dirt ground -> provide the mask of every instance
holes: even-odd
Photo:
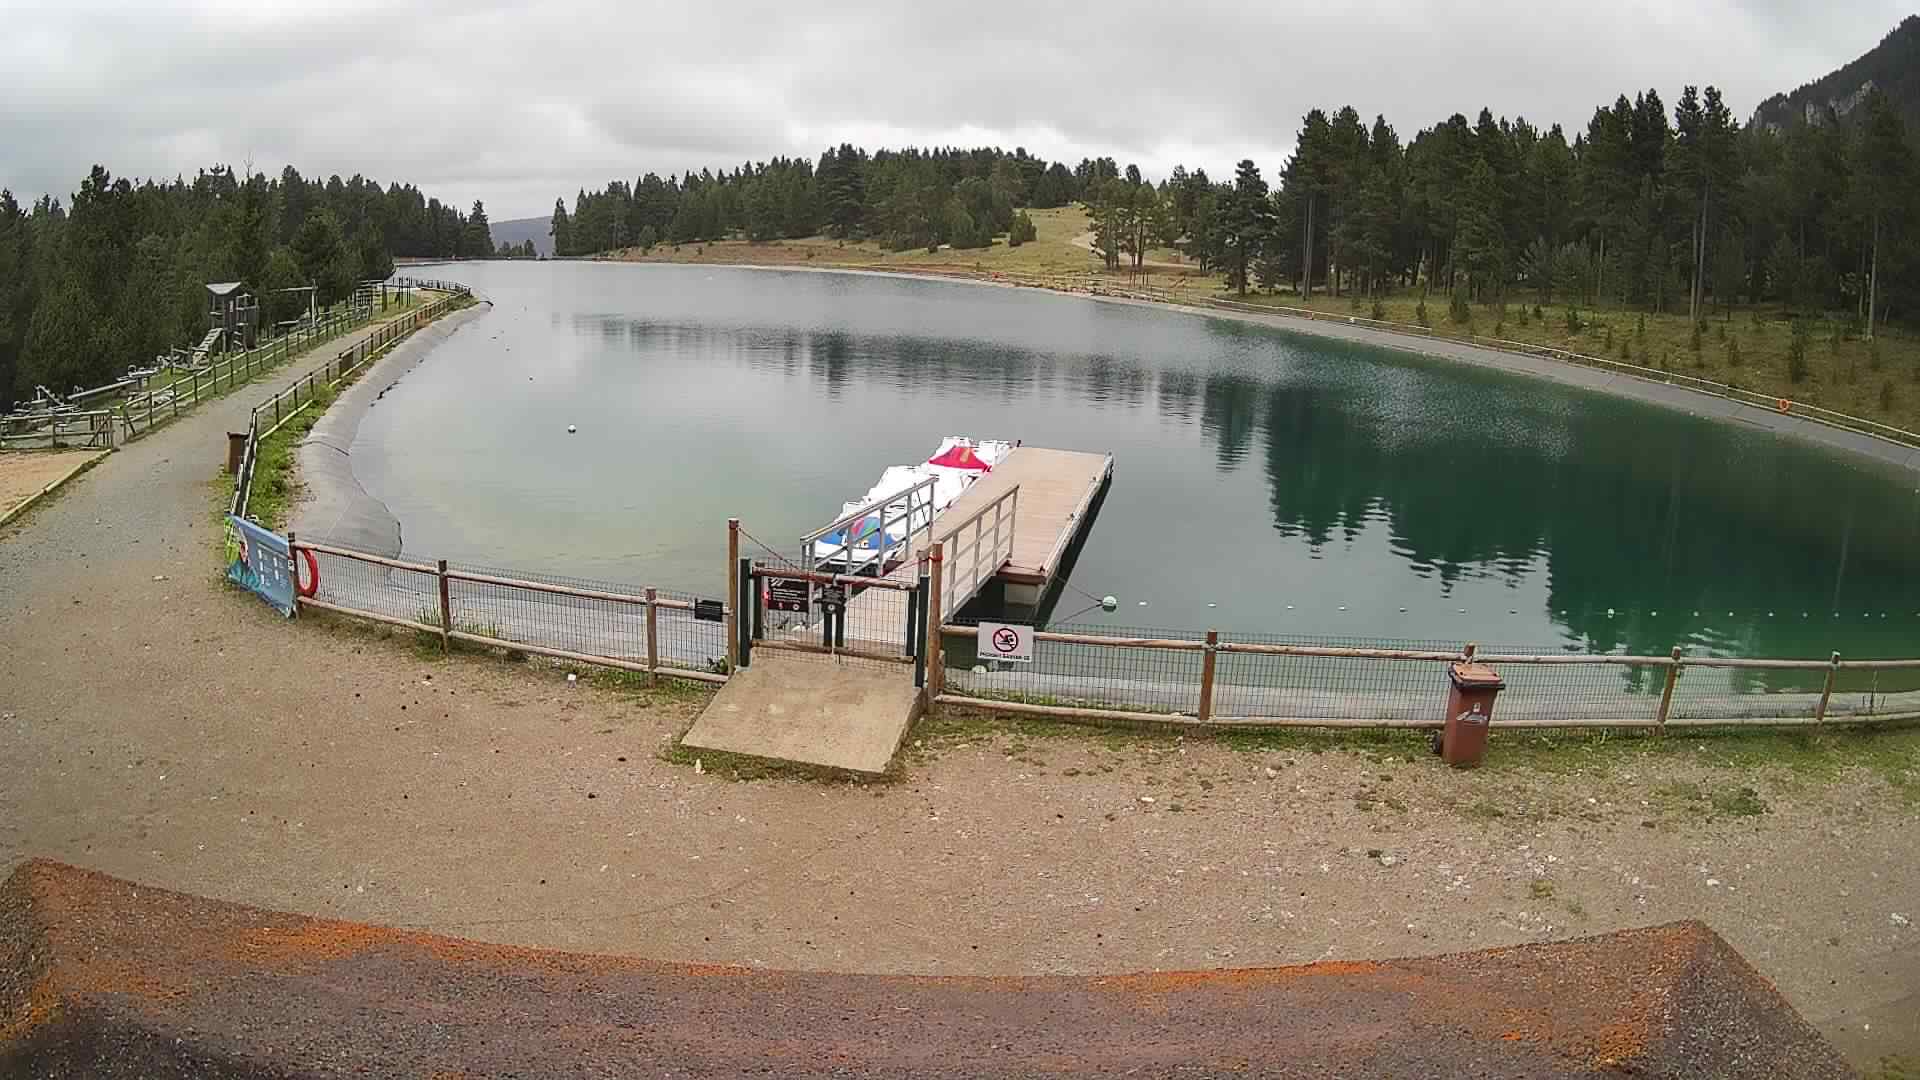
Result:
[[[705,698],[698,690],[641,691],[595,675],[571,683],[553,666],[438,653],[350,623],[305,617],[295,626],[219,582],[216,550],[225,437],[257,394],[241,392],[120,451],[0,533],[0,870],[39,854],[161,886],[278,909],[446,932],[490,941],[772,967],[879,973],[1079,973],[1253,965],[1430,954],[1698,918],[1715,928],[1862,1066],[1920,1047],[1920,732],[1852,738],[1499,741],[1487,769],[1447,771],[1409,739],[1196,741],[1027,726],[953,714],[917,729],[897,780],[862,785],[780,775],[742,782],[725,761],[693,763],[670,747]]]
[[[102,456],[105,451],[95,450],[0,451],[0,518],[50,485],[64,478],[70,471]]]

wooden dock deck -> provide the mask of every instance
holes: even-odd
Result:
[[[1066,555],[1087,526],[1086,516],[1111,475],[1113,462],[1109,454],[1020,446],[989,474],[975,483],[938,517],[932,530],[935,540],[947,540],[942,524],[963,522],[1016,486],[1019,490],[1011,556],[996,576],[1010,584],[1009,600],[1032,604],[1052,585]],[[1032,594],[1015,597],[1015,590]]]
[[[929,534],[915,540],[902,564],[887,577],[908,582],[918,575],[918,554],[935,543],[945,543],[949,574],[957,573],[965,556],[966,524],[1018,487],[1012,506],[1010,555],[1003,563],[978,580],[970,580],[946,598],[943,617],[950,618],[988,582],[997,579],[1004,584],[1009,605],[1034,608],[1054,583],[1067,554],[1089,526],[1088,516],[1113,469],[1111,454],[1019,446],[936,517]],[[897,643],[906,619],[906,594],[884,589],[866,589],[850,601],[847,611],[849,646],[884,653],[898,653]]]

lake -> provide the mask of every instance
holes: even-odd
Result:
[[[400,519],[407,555],[719,594],[728,516],[784,556],[893,464],[922,461],[947,433],[1114,454],[1114,482],[1053,615],[1055,620],[1186,630],[1214,628],[1342,639],[1444,641],[1661,653],[1676,643],[1738,656],[1911,655],[1920,642],[1920,479],[1906,471],[1651,405],[1448,362],[1213,318],[1026,290],[872,275],[659,264],[466,263],[434,271],[467,282],[495,304],[387,392],[361,425],[353,456],[362,484]],[[1118,614],[1084,610],[1105,594],[1120,598]]]

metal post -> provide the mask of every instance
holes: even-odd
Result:
[[[443,654],[450,652],[451,609],[448,570],[448,562],[442,558],[437,564],[438,589],[440,604],[440,617]]]
[[[944,659],[942,626],[943,610],[943,587],[944,541],[933,544],[930,555],[928,610],[926,625],[926,643],[923,649],[928,667],[926,678],[929,705],[942,692],[944,681]]]
[[[904,593],[905,599],[906,619],[904,637],[904,656],[914,656],[916,651],[916,631],[918,590],[917,586]]]
[[[751,566],[749,562],[751,584],[750,595],[750,603],[752,615],[751,628],[751,639],[755,641],[763,640],[765,636],[764,627],[764,614],[765,610],[763,582],[765,577],[760,573],[751,571]]]
[[[656,603],[657,599],[656,588],[648,587],[645,591],[645,632],[649,681],[650,686],[658,686],[658,656]]]
[[[1210,721],[1212,714],[1217,652],[1219,635],[1217,630],[1210,629],[1206,632],[1197,719],[1202,725]]]
[[[738,592],[733,582],[739,559],[739,537],[740,523],[738,518],[729,518],[728,523],[727,557],[725,578],[726,585],[722,592],[724,612],[724,629],[727,645],[727,656],[729,671],[739,665],[735,603],[733,599]]]
[[[915,663],[915,685],[918,690],[926,685],[927,662],[927,619],[929,592],[927,560],[923,551],[920,561],[920,571],[914,595],[916,615],[912,653]]]
[[[1672,697],[1681,669],[1682,648],[1676,644],[1671,650],[1671,662],[1668,668],[1656,722],[1657,732],[1663,736],[1666,731],[1666,724],[1669,716]]]
[[[739,583],[737,612],[751,612],[757,607],[753,594],[758,590],[754,590],[751,560],[743,557],[738,564]],[[735,620],[739,637],[739,663],[742,668],[749,667],[751,662],[753,618],[736,615]]]
[[[1827,672],[1824,688],[1816,710],[1815,723],[1824,723],[1831,696],[1833,691],[1838,671],[1841,654],[1836,651],[1831,654],[1831,662]]]
[[[300,597],[298,583],[297,537],[293,530],[289,530],[287,535],[288,553],[288,570],[289,580],[293,586],[293,612],[298,615]]]

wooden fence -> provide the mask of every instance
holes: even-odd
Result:
[[[1287,727],[1438,728],[1444,724],[1437,695],[1430,709],[1412,709],[1430,715],[1372,716],[1222,714],[1216,703],[1221,684],[1217,661],[1222,657],[1308,658],[1338,664],[1355,662],[1442,665],[1471,660],[1497,668],[1623,667],[1655,670],[1662,675],[1659,695],[1646,694],[1648,713],[1640,716],[1541,715],[1501,720],[1496,707],[1496,722],[1505,727],[1591,727],[1655,729],[1733,725],[1788,726],[1920,719],[1920,691],[1902,691],[1875,697],[1876,708],[1833,709],[1836,681],[1845,673],[1920,672],[1920,659],[1845,660],[1836,652],[1827,659],[1765,659],[1689,656],[1678,645],[1665,655],[1641,655],[1481,652],[1472,643],[1454,651],[1228,641],[1212,629],[1201,638],[1126,637],[1087,633],[1037,632],[1036,642],[1105,650],[1199,655],[1198,670],[1185,688],[1134,680],[1110,680],[1121,692],[1172,691],[1198,703],[1192,712],[1147,710],[1112,701],[1088,700],[1088,679],[1071,669],[1041,677],[1064,694],[948,693],[944,675],[933,676],[934,702],[1058,718],[1222,727]],[[1816,699],[1808,693],[1804,715],[1674,715],[1676,685],[1687,669],[1820,673],[1821,688]],[[975,626],[942,625],[944,638],[965,640],[978,638]],[[1732,695],[1732,713],[1743,696],[1761,702],[1776,695]],[[1109,672],[1114,664],[1088,665]],[[1165,679],[1164,665],[1155,669]]]
[[[112,449],[115,444],[115,417],[110,411],[88,411],[17,414],[0,418],[0,450],[77,448],[90,449]]]
[[[114,410],[127,441],[140,437],[161,424],[192,410],[203,400],[225,394],[317,344],[363,325],[373,314],[366,310],[347,310],[295,329],[271,342],[182,374],[166,385],[140,391],[126,397]]]
[[[429,564],[303,541],[290,532],[288,542],[294,564],[297,606],[371,620],[439,638],[444,650],[459,642],[664,677],[715,683],[727,681],[723,672],[695,670],[662,657],[670,652],[688,655],[686,626],[699,624],[713,628],[709,651],[720,641],[719,606],[651,587],[632,592],[452,567],[445,559]],[[407,575],[415,586],[394,588],[387,580],[371,587],[363,578],[357,588],[344,582],[321,599],[321,588],[328,580],[347,576],[331,571],[316,576],[323,555],[337,570],[339,561],[377,569],[383,578]],[[590,642],[588,648],[566,648],[538,639],[553,636],[555,629]],[[421,604],[404,615],[394,610],[396,596],[403,605],[421,597]],[[676,632],[670,635],[661,627],[663,614],[677,617]],[[504,612],[517,613],[527,630],[517,634]]]

